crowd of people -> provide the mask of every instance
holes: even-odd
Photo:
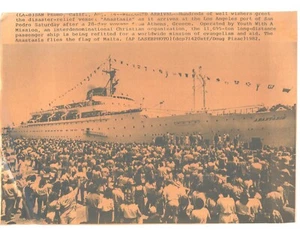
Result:
[[[155,143],[147,144],[130,143],[126,144],[89,141],[42,139],[32,139],[3,137],[2,162],[2,197],[1,214],[6,222],[13,221],[16,213],[20,213],[20,218],[26,220],[37,220],[50,224],[76,224],[143,223],[279,223],[295,221],[295,149],[291,147],[276,147],[265,146],[261,149],[249,150],[239,143],[238,136],[231,139],[229,135],[211,137],[214,143],[210,145],[204,141],[201,135],[197,135],[192,138],[178,138],[168,134],[160,144]]]

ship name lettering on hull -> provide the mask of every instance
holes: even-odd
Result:
[[[276,116],[278,117],[275,116],[263,118],[258,118],[254,120],[254,122],[269,121],[279,120],[283,120],[287,117],[285,115],[283,116]]]

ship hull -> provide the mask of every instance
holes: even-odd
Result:
[[[264,145],[279,146],[295,146],[296,138],[296,117],[295,110],[288,110],[284,111],[279,111],[260,113],[241,114],[213,115],[206,113],[200,113],[150,118],[144,115],[139,112],[97,117],[86,119],[39,123],[22,125],[12,130],[10,135],[15,138],[21,137],[34,138],[68,139],[126,143],[138,142],[136,143],[150,143],[157,137],[170,133],[180,136],[200,133],[207,140],[211,143],[215,134],[228,134],[232,137],[236,135],[240,135],[240,140],[244,142],[251,142],[252,138],[260,138]]]

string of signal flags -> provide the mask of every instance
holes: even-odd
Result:
[[[71,88],[56,98],[52,100],[49,104],[49,106],[51,106],[57,101],[60,99],[64,98],[66,95],[78,88],[82,86],[86,83],[90,81],[95,75],[98,71],[101,71],[101,67],[107,63],[105,62],[104,62],[101,64],[90,73],[89,75],[85,77]]]
[[[174,72],[166,70],[161,69],[151,68],[147,66],[138,64],[133,64],[126,62],[122,60],[114,59],[112,59],[115,63],[123,65],[127,67],[146,71],[150,71],[158,73],[162,75],[166,78],[170,76],[176,76],[189,78],[190,77],[194,78],[196,75],[195,70],[192,71],[192,73],[180,72]],[[240,85],[244,85],[248,87],[255,87],[256,91],[257,91],[262,88],[260,83],[254,83],[249,81],[245,82],[243,82],[239,80],[227,81],[217,77],[204,76],[204,80],[212,82],[222,83],[222,82],[227,85],[231,84]],[[289,93],[292,89],[293,88],[288,88],[280,87],[283,93]],[[269,90],[273,90],[276,86],[275,84],[269,84],[265,87]],[[201,67],[198,68],[201,69]]]
[[[114,59],[116,58],[111,58],[111,61],[117,64],[119,64],[128,67],[145,71],[150,71],[158,73],[162,75],[166,78],[170,76],[176,76],[188,78],[190,77],[194,78],[196,75],[195,70],[192,71],[192,73],[180,72],[174,72],[166,70],[154,68],[151,68],[147,66],[138,64],[131,64],[122,60]],[[102,63],[89,74],[89,75],[85,77],[71,88],[56,98],[52,100],[49,104],[49,106],[52,106],[58,100],[63,98],[68,94],[78,88],[82,86],[93,78],[98,71],[101,71],[101,67],[107,63],[105,62]],[[240,85],[244,85],[248,87],[254,86],[257,92],[260,88],[262,88],[260,83],[253,83],[249,81],[245,82],[241,82],[240,80],[228,81],[222,79],[218,77],[216,77],[204,76],[205,80],[213,82],[222,83],[222,82],[227,85],[230,84]],[[291,88],[285,88],[281,87],[282,92],[284,93],[288,93],[293,89]],[[270,90],[272,90],[277,86],[273,84],[272,84],[268,84],[266,88]]]

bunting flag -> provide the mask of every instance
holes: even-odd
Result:
[[[137,68],[140,69],[140,65],[137,65]]]
[[[96,73],[96,70],[94,70],[94,73]]]
[[[217,78],[216,81],[220,82],[220,78]]]
[[[257,92],[260,86],[260,84],[256,84],[256,90]]]
[[[206,77],[208,81],[209,79],[210,81],[210,77]]]
[[[250,82],[246,82],[246,86],[249,86],[247,87],[251,86],[251,83]]]
[[[276,86],[274,85],[273,85],[269,84],[268,87],[268,89],[272,89]]]
[[[168,71],[166,71],[166,76],[165,76],[167,79],[168,75]]]
[[[192,69],[192,78],[195,78],[196,73],[194,69]]]
[[[182,77],[182,73],[178,73],[180,77]]]
[[[185,73],[185,77],[188,77],[188,73]]]
[[[98,66],[97,69],[98,71],[100,68],[100,66]]]
[[[225,81],[225,84],[229,84],[229,82],[227,81]]]
[[[122,64],[123,64],[123,61],[119,62]]]
[[[239,84],[239,81],[235,80],[235,82],[234,80],[235,84]]]
[[[289,93],[291,89],[289,88],[283,88],[282,92]]]
[[[147,66],[144,66],[145,70],[146,72],[147,70]]]
[[[164,103],[164,101],[162,101],[159,103],[160,105]]]
[[[160,68],[159,71],[160,73],[164,73],[163,72]]]

